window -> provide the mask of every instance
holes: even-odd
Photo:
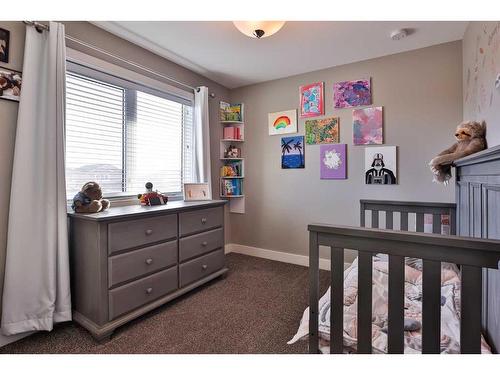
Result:
[[[87,68],[80,67],[78,73],[70,70],[67,74],[66,89],[66,166],[67,196],[70,200],[81,188],[86,181],[97,181],[101,186],[105,196],[135,195],[144,191],[146,182],[151,181],[156,189],[167,194],[181,194],[183,181],[191,183],[193,170],[192,165],[192,141],[193,127],[191,102],[162,92],[157,91]]]

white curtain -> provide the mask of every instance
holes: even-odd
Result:
[[[34,27],[27,26],[26,33],[22,88],[19,107],[11,189],[4,290],[1,323],[2,333],[8,335],[37,330],[51,330],[56,322],[71,320],[71,307],[66,209],[64,154],[65,47],[64,25],[50,22],[50,31],[37,32]]]
[[[208,87],[203,86],[195,90],[194,109],[193,117],[194,127],[194,162],[194,175],[197,182],[207,182],[210,186],[210,192],[212,191],[211,187],[210,148],[209,112],[208,105]]]

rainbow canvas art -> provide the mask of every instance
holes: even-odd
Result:
[[[297,110],[287,110],[268,114],[268,119],[269,135],[279,135],[293,133],[297,133]]]
[[[353,144],[356,145],[379,144],[383,144],[383,107],[375,107],[371,108],[366,108],[353,110]]]
[[[371,90],[370,79],[359,79],[361,80],[339,82],[334,84],[334,108],[345,108],[369,105],[371,105]]]

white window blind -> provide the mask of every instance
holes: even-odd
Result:
[[[153,183],[155,189],[165,193],[181,194],[183,181],[189,182],[192,177],[192,106],[133,88],[112,84],[90,77],[68,72],[66,94],[66,164],[67,196],[72,199],[86,181],[97,181],[101,186],[105,196],[134,195],[145,190],[144,184],[149,181]]]

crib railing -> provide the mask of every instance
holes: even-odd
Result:
[[[360,200],[360,226],[365,228],[365,223],[366,213],[371,211],[371,228],[379,228],[379,213],[385,214],[386,225],[386,229],[393,229],[393,223],[394,213],[400,212],[400,230],[408,231],[409,218],[409,214],[415,214],[415,232],[424,232],[424,221],[425,215],[432,215],[432,233],[441,234],[441,216],[445,215],[449,217],[450,235],[456,234],[456,204],[452,203],[430,202],[411,202],[391,201],[369,200]]]
[[[461,270],[461,299],[460,344],[462,353],[481,353],[481,310],[482,268],[497,268],[500,257],[500,241],[476,239],[445,235],[350,227],[334,225],[313,224],[308,226],[310,238],[309,270],[310,274],[309,353],[318,353],[319,248],[319,246],[328,246],[331,250],[331,280],[330,353],[343,353],[343,293],[344,249],[358,250],[358,300],[357,353],[372,353],[372,256],[377,253],[389,254],[388,305],[388,353],[404,353],[404,257],[415,257],[423,260],[422,343],[422,353],[440,353],[440,318],[441,262],[457,263]],[[423,221],[417,217],[417,228],[423,227]],[[437,233],[437,224],[432,226]]]

